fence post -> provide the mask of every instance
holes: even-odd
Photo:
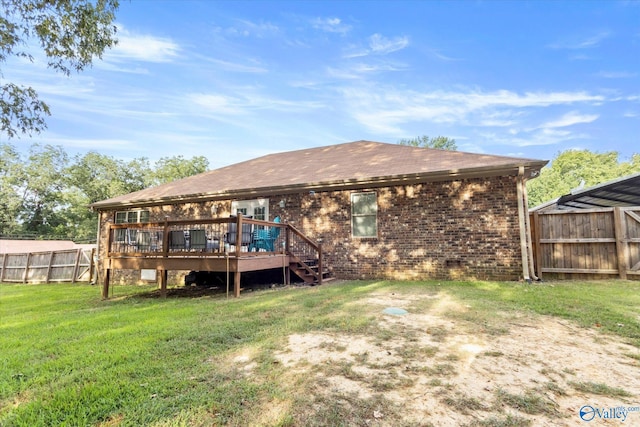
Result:
[[[2,269],[0,273],[0,282],[3,282],[5,277],[6,266],[7,260],[7,254],[2,254],[3,261],[2,262]]]
[[[94,260],[94,258],[96,250],[95,248],[92,248],[90,253],[89,268],[89,280],[90,284],[94,285],[95,276],[94,278],[95,274],[94,270],[96,267]]]
[[[54,251],[50,251],[50,255],[47,272],[46,276],[45,283],[50,283],[50,280],[52,267],[54,256]]]
[[[25,264],[25,268],[23,276],[23,283],[27,283],[29,266],[30,261],[31,257],[31,253],[27,253],[26,263]]]
[[[627,278],[627,263],[628,253],[627,255],[628,244],[626,241],[625,212],[619,207],[615,207],[613,211],[614,219],[615,240],[618,262],[619,277],[623,280]]]
[[[77,276],[79,268],[80,258],[81,260],[82,249],[78,247],[76,254],[74,269],[73,270],[72,283],[75,283],[77,280]]]

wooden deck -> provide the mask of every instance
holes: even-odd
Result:
[[[294,227],[288,224],[249,219],[238,217],[198,220],[167,221],[159,223],[110,224],[109,229],[108,253],[104,255],[102,298],[108,298],[111,274],[114,269],[131,269],[135,270],[150,269],[157,271],[161,293],[166,293],[168,271],[173,270],[228,272],[233,274],[234,296],[240,296],[240,273],[278,268],[284,268],[298,274],[305,282],[322,284],[327,274],[323,265],[321,244],[311,240]]]

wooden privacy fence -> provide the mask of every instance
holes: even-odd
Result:
[[[640,278],[640,207],[626,208],[607,208],[569,211],[561,210],[542,212],[533,212],[530,218],[536,273],[540,278],[550,275],[560,278],[600,278],[615,275],[623,279]]]
[[[93,259],[94,249],[72,249],[68,250],[41,252],[10,254],[0,254],[0,282],[40,283],[89,281],[93,279],[94,264]]]

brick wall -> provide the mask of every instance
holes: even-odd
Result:
[[[446,279],[469,278],[515,280],[522,276],[516,189],[516,177],[493,177],[380,188],[279,195],[269,197],[270,220],[279,215],[284,222],[291,223],[312,239],[322,239],[326,264],[333,272],[335,277],[347,279],[391,278],[396,279]],[[351,193],[372,191],[377,194],[378,208],[378,238],[356,238],[351,236]],[[163,221],[165,217],[180,219],[227,217],[230,212],[231,201],[216,201],[151,207],[151,221]],[[101,217],[101,254],[105,254],[106,221],[113,221],[113,212],[102,212]],[[285,201],[285,207],[280,207],[280,200]]]
[[[375,191],[378,199],[378,238],[356,238],[351,236],[351,219],[350,198],[352,191],[321,192],[313,194],[286,195],[273,197],[271,201],[271,216],[280,215],[284,220],[293,224],[313,239],[322,239],[326,263],[338,278],[391,278],[398,279],[465,278],[517,280],[522,274],[516,187],[516,177],[495,177],[372,189],[361,189],[356,192]],[[277,206],[277,200],[286,200],[286,206],[283,210]]]

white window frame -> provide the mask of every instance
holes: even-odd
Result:
[[[267,221],[269,220],[269,198],[260,198],[258,199],[246,200],[242,200],[232,201],[231,206],[231,214],[236,215],[239,209],[243,210],[243,214],[250,216],[254,219],[263,219],[256,216],[256,209],[264,209],[264,220]]]
[[[150,214],[150,210],[141,209],[140,210],[118,211],[115,213],[114,222],[117,224],[130,223],[134,223],[149,222]],[[119,213],[120,215],[124,214],[125,220],[120,222],[118,219]],[[142,221],[142,216],[145,211],[147,217],[146,221]],[[131,216],[134,216],[133,220],[129,220]]]
[[[378,212],[378,207],[377,196],[376,192],[359,192],[357,193],[351,193],[351,229],[352,237],[357,238],[378,238],[378,228],[377,224]],[[373,209],[373,213],[366,213],[366,214],[355,212],[355,206],[354,199],[359,196],[363,196],[365,195],[373,195],[375,202]],[[363,217],[374,217],[374,233],[370,235],[363,235],[357,234],[358,232],[356,224],[356,218],[361,218]]]

